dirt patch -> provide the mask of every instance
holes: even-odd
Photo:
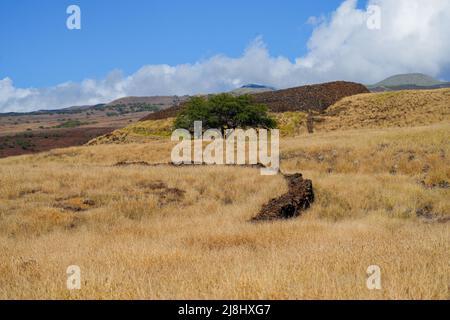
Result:
[[[13,258],[13,262],[15,266],[15,269],[20,276],[23,277],[29,281],[35,281],[40,279],[41,277],[41,272],[42,268],[36,260],[32,258],[19,257],[17,258]]]
[[[158,198],[158,206],[161,207],[170,204],[180,202],[184,199],[185,195],[185,191],[178,188],[170,188],[167,184],[163,182],[158,180],[158,181],[139,183],[138,186],[139,188],[144,189],[144,193],[156,195]]]
[[[429,223],[445,223],[450,222],[450,216],[441,216],[434,212],[433,210],[433,206],[431,205],[424,205],[426,206],[420,208],[416,210],[416,214],[418,218],[422,219],[424,222]]]
[[[177,203],[183,200],[186,192],[185,191],[178,188],[167,188],[160,192],[159,195],[159,200],[158,205],[161,207],[169,204],[176,203]]]
[[[134,161],[136,162],[131,161],[131,162],[126,161],[122,161],[115,164],[114,167],[120,167],[137,166],[155,166],[159,164],[155,164],[153,165],[147,162],[143,161]]]
[[[29,154],[33,154],[58,148],[63,148],[82,145],[96,137],[109,133],[116,128],[108,127],[110,128],[82,128],[56,129],[34,132],[28,132],[7,136],[0,136],[0,158]]]
[[[450,184],[449,182],[444,180],[439,182],[440,183],[428,183],[424,181],[426,180],[422,180],[418,182],[426,189],[450,189]]]
[[[19,197],[24,197],[28,195],[33,195],[39,193],[43,193],[42,189],[38,188],[36,189],[28,189],[24,190],[19,193]]]
[[[311,180],[307,180],[303,179],[302,174],[297,173],[292,175],[285,175],[285,179],[287,180],[289,189],[287,193],[278,198],[274,198],[264,205],[259,213],[251,221],[268,221],[273,220],[294,218],[299,216],[310,207],[314,200],[314,194]]]
[[[95,207],[96,205],[95,201],[94,201],[90,199],[79,197],[74,197],[70,198],[62,198],[56,199],[57,203],[53,207],[59,208],[65,211],[78,212],[82,212],[86,211]]]

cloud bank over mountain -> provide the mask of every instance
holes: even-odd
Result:
[[[53,87],[43,88],[16,88],[11,78],[0,79],[0,112],[25,111],[101,103],[125,96],[176,95],[218,92],[232,89],[247,83],[261,83],[279,88],[336,80],[346,80],[367,83],[374,83],[388,76],[399,73],[419,72],[440,78],[446,70],[450,70],[450,44],[448,33],[450,29],[450,0],[370,0],[368,6],[377,5],[381,10],[381,28],[374,30],[367,27],[367,21],[370,15],[366,10],[357,9],[357,0],[346,0],[332,14],[309,18],[307,22],[314,25],[314,30],[308,42],[307,54],[292,61],[285,57],[272,57],[262,38],[257,38],[248,46],[240,57],[231,57],[219,55],[194,63],[173,66],[165,65],[145,65],[132,75],[124,75],[115,69],[102,80],[87,79],[79,83],[68,82]]]

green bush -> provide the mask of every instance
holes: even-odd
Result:
[[[212,129],[221,129],[223,133],[226,129],[266,128],[266,129],[275,128],[276,124],[275,120],[271,118],[268,114],[266,106],[261,104],[255,104],[251,96],[245,95],[236,97],[229,94],[219,94],[208,98],[202,97],[197,97],[191,98],[187,104],[186,108],[178,114],[174,124],[175,128],[186,129],[193,133],[194,128],[194,121],[202,121],[203,130]]]
[[[25,140],[19,140],[21,139],[17,140],[16,139],[16,144],[22,148],[23,150],[27,150],[32,148],[35,145],[33,144],[29,141]]]

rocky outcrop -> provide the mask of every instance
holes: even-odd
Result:
[[[276,91],[270,92],[266,92],[253,95],[256,102],[267,105],[271,112],[303,111],[314,111],[321,112],[338,101],[345,97],[363,93],[369,93],[369,90],[361,84],[351,82],[337,81],[339,82],[334,82],[315,85],[311,85]]]
[[[288,182],[288,192],[280,197],[270,200],[269,203],[265,204],[257,215],[251,221],[263,221],[294,218],[299,216],[310,207],[314,200],[314,194],[311,180],[307,180],[303,179],[302,174],[297,173],[292,175],[285,175],[285,178]]]

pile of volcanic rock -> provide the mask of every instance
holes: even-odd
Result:
[[[338,81],[328,83],[304,86],[281,90],[252,94],[256,103],[265,104],[271,112],[277,112],[300,111],[308,112],[312,111],[321,112],[340,100],[345,97],[363,93],[369,93],[369,91],[364,85],[351,82]],[[186,102],[183,101],[170,108],[150,114],[140,121],[157,120],[175,117],[179,112],[185,108]]]
[[[302,174],[297,173],[292,175],[285,175],[285,179],[287,180],[289,189],[287,193],[277,198],[270,200],[269,203],[265,204],[260,211],[251,221],[266,221],[284,219],[288,219],[300,216],[302,213],[310,207],[314,200],[314,194],[311,180],[303,179]]]
[[[155,120],[159,120],[176,117],[179,112],[183,110],[185,106],[185,102],[182,102],[171,107],[157,112],[151,113],[145,117],[139,120],[142,121]]]
[[[271,112],[303,111],[314,111],[321,112],[345,97],[363,93],[369,93],[369,91],[364,85],[351,82],[339,81],[321,84],[305,86],[282,90],[254,94],[255,102],[267,105]]]

